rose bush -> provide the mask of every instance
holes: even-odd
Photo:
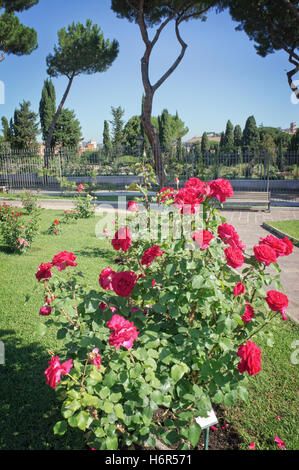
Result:
[[[93,291],[82,280],[82,274],[76,272],[81,263],[72,252],[61,252],[39,266],[36,273],[37,282],[44,287],[45,303],[39,310],[43,321],[39,330],[45,335],[47,326],[52,324],[57,327],[57,339],[64,341],[59,355],[53,353],[45,373],[47,384],[56,390],[60,401],[62,418],[54,427],[54,432],[62,436],[69,427],[77,427],[86,433],[88,445],[96,449],[129,448],[135,444],[155,446],[157,437],[184,450],[196,447],[202,430],[195,420],[197,416],[205,417],[214,403],[234,404],[238,399],[247,400],[247,376],[259,374],[263,366],[263,353],[259,345],[259,338],[265,334],[272,343],[270,321],[279,322],[284,317],[288,302],[280,284],[279,267],[276,261],[278,254],[273,247],[279,247],[279,257],[292,252],[292,242],[285,241],[285,251],[279,241],[271,239],[272,248],[267,242],[258,244],[264,251],[247,252],[234,227],[228,225],[215,206],[216,199],[222,201],[234,193],[228,182],[221,179],[207,184],[193,177],[182,189],[163,188],[156,196],[161,203],[161,221],[164,216],[163,206],[170,206],[175,211],[169,219],[169,226],[174,228],[179,220],[190,228],[177,238],[170,229],[168,236],[163,238],[163,228],[157,229],[158,239],[148,228],[152,226],[153,214],[147,211],[131,213],[126,225],[118,227],[111,244],[116,254],[120,250],[122,254],[121,268],[108,266],[99,273],[99,288]],[[266,270],[270,264],[278,271],[274,275]],[[201,220],[195,219],[200,209],[202,216]],[[156,418],[158,408],[162,417]]]
[[[94,198],[91,194],[87,193],[85,195],[81,195],[81,191],[85,190],[85,187],[81,184],[79,184],[77,188],[78,193],[77,193],[74,204],[75,205],[75,209],[73,210],[73,214],[74,218],[78,219],[83,218],[88,218],[94,215],[94,207],[92,203],[92,202]]]
[[[60,235],[62,232],[61,226],[59,221],[56,218],[51,224],[48,229],[48,234],[53,235]]]
[[[1,211],[2,215],[0,222],[0,230],[4,241],[10,251],[21,254],[26,252],[30,248],[32,243],[39,232],[40,220],[40,210],[36,209],[32,211],[30,220],[26,220],[21,212],[16,208],[11,208],[10,206],[2,207]]]

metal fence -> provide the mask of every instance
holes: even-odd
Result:
[[[61,188],[63,178],[78,183],[92,183],[99,189],[123,189],[128,185],[141,181],[137,171],[138,163],[142,160],[149,162],[153,161],[151,151],[143,149],[134,147],[120,147],[117,153],[110,152],[106,153],[104,149],[96,150],[90,150],[83,152],[77,149],[60,149],[47,155],[30,150],[13,151],[6,149],[0,150],[0,186],[5,186],[10,190],[26,188],[35,189],[39,188],[56,189]],[[272,198],[283,201],[299,201],[299,153],[293,152],[274,152],[270,153],[265,151],[224,153],[220,152],[211,152],[203,154],[192,148],[178,153],[176,148],[169,151],[162,150],[167,185],[174,184],[175,177],[178,177],[182,185],[190,177],[195,176],[207,181],[221,177],[230,180],[235,190],[258,191],[271,190]]]

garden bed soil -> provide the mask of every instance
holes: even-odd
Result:
[[[228,423],[225,419],[223,410],[219,407],[214,406],[214,410],[218,420],[218,424],[214,426],[216,429],[210,428],[209,437],[209,443],[208,450],[239,450],[242,439],[232,424]],[[164,444],[159,438],[156,448],[148,447],[137,447],[141,450],[177,450],[177,445]],[[157,409],[154,414],[154,421],[158,422],[162,424],[170,415],[168,414],[164,415],[165,411],[164,409]],[[204,450],[206,431],[203,429],[198,444],[195,450]],[[166,427],[164,431],[168,431]]]

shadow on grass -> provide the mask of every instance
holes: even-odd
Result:
[[[67,450],[86,449],[83,433],[78,430],[69,428],[68,433],[61,437],[53,435],[53,427],[56,422],[63,419],[60,413],[60,403],[57,399],[55,391],[48,386],[43,371],[48,367],[49,355],[36,341],[26,346],[18,343],[14,330],[0,330],[0,337],[5,346],[5,364],[0,364],[0,386],[1,390],[0,399],[0,450]]]
[[[76,255],[81,256],[93,258],[97,258],[98,257],[102,259],[106,259],[110,261],[111,261],[111,252],[110,252],[107,250],[102,250],[98,248],[87,248],[83,250],[76,250]]]

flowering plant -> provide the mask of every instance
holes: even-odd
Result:
[[[105,267],[99,274],[99,288],[95,290],[78,281],[76,256],[69,252],[61,252],[39,266],[36,276],[45,289],[46,304],[39,310],[44,319],[41,330],[45,333],[47,324],[53,323],[58,327],[57,338],[64,341],[60,356],[53,354],[45,373],[47,384],[57,391],[62,402],[61,411],[63,419],[55,425],[54,432],[62,436],[70,425],[85,431],[89,446],[96,449],[130,448],[135,443],[154,447],[158,438],[181,449],[197,447],[201,429],[195,420],[197,416],[206,417],[213,403],[232,405],[239,399],[247,400],[247,376],[261,373],[263,354],[258,340],[265,333],[271,342],[270,322],[284,320],[288,302],[279,280],[279,267],[272,253],[260,255],[247,252],[234,227],[228,225],[215,206],[215,200],[223,201],[234,193],[228,181],[219,179],[208,184],[192,177],[183,188],[158,192],[161,203],[159,214],[148,211],[133,211],[127,221],[127,225],[117,227],[111,243],[115,250],[122,253],[122,267]],[[292,253],[292,243],[284,238],[283,244],[271,238],[272,248],[268,246],[269,240],[266,236],[257,246],[267,246],[278,256],[286,256]],[[270,274],[267,270],[270,259],[278,274]],[[265,290],[271,283],[277,290]],[[170,206],[173,212],[163,211]],[[161,222],[155,225],[158,214]]]
[[[81,184],[79,184],[77,189],[78,193],[76,196],[75,203],[75,208],[73,212],[74,216],[76,219],[83,218],[88,218],[94,215],[94,208],[92,204],[94,197],[88,193],[84,194],[86,195],[81,195],[81,191],[85,190],[84,186]]]
[[[69,210],[64,210],[64,212],[63,216],[61,220],[61,223],[66,223],[66,224],[70,223],[75,220],[75,214],[73,210],[71,209]]]
[[[35,209],[31,214],[31,218],[28,222],[23,216],[23,213],[13,208],[15,210],[8,210],[6,206],[4,215],[0,224],[0,228],[3,239],[5,243],[11,251],[19,253],[25,253],[29,249],[39,230],[40,218],[40,209]]]
[[[53,235],[60,235],[62,232],[61,226],[59,221],[56,218],[51,224],[48,229],[48,234]]]

